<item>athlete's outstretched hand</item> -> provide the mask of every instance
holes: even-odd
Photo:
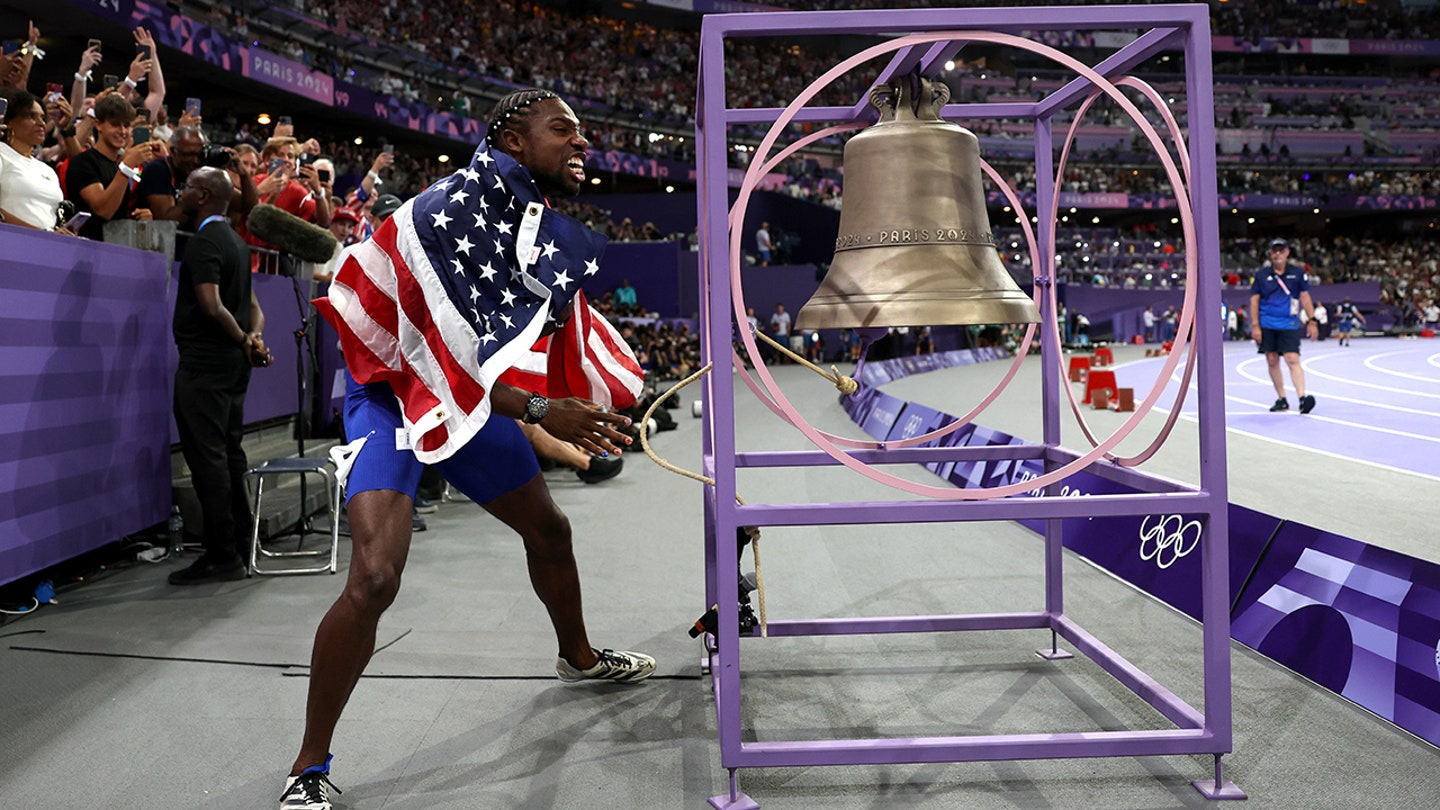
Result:
[[[559,439],[571,442],[596,455],[608,453],[619,455],[634,441],[614,427],[629,425],[631,421],[628,417],[608,411],[592,401],[576,398],[550,399],[548,413],[539,424],[549,433]]]

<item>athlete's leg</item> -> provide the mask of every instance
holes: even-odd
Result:
[[[306,725],[302,745],[292,769],[292,777],[308,767],[325,764],[337,721],[374,651],[376,628],[381,614],[395,601],[411,540],[413,498],[423,467],[400,439],[401,416],[389,385],[361,386],[347,378],[345,423],[349,437],[366,439],[355,456],[345,484],[348,497],[347,511],[352,535],[352,553],[345,589],[319,624],[313,649],[306,712]]]
[[[357,493],[346,506],[352,532],[353,550],[346,587],[319,625],[313,647],[306,713],[306,725],[301,748],[290,773],[299,774],[305,767],[324,764],[330,749],[333,733],[342,711],[374,651],[377,620],[396,598],[411,539],[411,496],[392,490],[375,490]]]
[[[485,509],[520,534],[524,542],[530,579],[535,592],[547,609],[555,631],[560,655],[578,669],[587,669],[596,663],[596,654],[589,642],[584,622],[579,577],[572,547],[570,522],[551,497],[543,477],[537,474],[524,485],[484,504]]]

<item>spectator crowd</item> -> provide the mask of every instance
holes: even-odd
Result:
[[[189,172],[201,164],[227,168],[237,189],[230,214],[242,235],[249,208],[267,201],[354,242],[373,229],[376,200],[409,198],[453,167],[345,132],[317,131],[298,137],[287,118],[264,126],[228,118],[207,123],[198,98],[170,99],[155,43],[143,28],[133,32],[138,54],[116,58],[94,44],[79,55],[73,85],[28,89],[41,33],[31,26],[18,51],[0,61],[0,81],[9,104],[0,151],[0,214],[6,222],[98,238],[109,220],[184,217],[173,201]],[[380,3],[298,1],[297,11],[325,21],[337,33],[390,43],[475,75],[540,86],[650,120],[686,121],[691,115],[697,33],[591,14],[578,16],[543,2],[465,2],[463,14],[432,0],[386,0]],[[1343,156],[1324,164],[1256,154],[1254,162],[1221,164],[1221,194],[1342,194],[1436,196],[1440,191],[1436,173],[1410,163],[1357,163]],[[1325,280],[1381,279],[1393,304],[1434,298],[1435,265],[1419,239],[1397,242],[1340,238],[1298,247]],[[777,55],[767,42],[740,43],[727,54],[729,104],[742,106],[783,104],[837,57],[824,46],[788,47]],[[1118,285],[1165,284],[1183,265],[1183,257],[1126,244],[1126,239],[1097,238],[1073,255],[1066,271],[1076,278]],[[1169,182],[1153,163],[1110,147],[1071,161],[1059,186],[1064,192],[1169,195]],[[1307,12],[1307,24],[1360,37],[1422,36],[1434,31],[1434,12],[1373,3],[1364,14],[1347,4],[1323,3]],[[784,166],[778,191],[838,209],[844,194],[835,156],[794,157]],[[692,161],[693,141],[601,119],[589,131],[593,147]],[[1356,115],[1373,115],[1384,88],[1322,102],[1263,98],[1263,113],[1319,115],[1317,126],[1345,126]],[[1241,8],[1246,34],[1289,25],[1299,6],[1294,3],[1231,2],[1216,5],[1216,30],[1241,30]],[[590,203],[566,201],[563,209],[618,242],[678,238]],[[416,100],[436,98],[460,114],[480,114],[460,92],[447,98],[380,70],[373,78],[378,90]],[[361,67],[293,36],[270,45],[295,60],[346,73]],[[242,14],[214,3],[209,22],[233,33],[260,36]],[[1021,193],[1035,189],[1034,168],[1025,160],[996,160]],[[982,63],[957,65],[957,82],[988,80]],[[1032,98],[1044,89],[1017,75],[1006,92]],[[1256,114],[1234,107],[1228,124],[1250,126]],[[981,136],[1001,137],[1003,121],[976,124]],[[1429,110],[1409,103],[1418,93],[1410,83],[1400,104],[1412,114]],[[835,87],[836,99],[851,99],[862,90],[859,84]],[[787,6],[819,9],[828,3],[796,1]],[[751,153],[737,149],[734,162],[743,165]]]

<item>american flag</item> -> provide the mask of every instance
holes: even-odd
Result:
[[[547,208],[528,171],[509,156],[481,145],[468,165],[406,203],[365,242],[353,248],[336,275],[327,297],[315,300],[318,311],[336,328],[349,371],[359,383],[388,382],[397,396],[416,457],[427,464],[443,460],[464,445],[484,425],[491,412],[489,392],[502,373],[529,355],[544,326],[568,305],[584,281],[596,273],[607,240],[574,219]]]
[[[625,409],[635,404],[644,384],[644,372],[621,334],[589,305],[583,290],[575,294],[574,315],[552,335],[544,337],[500,379],[504,382],[551,397],[581,396],[613,409]]]

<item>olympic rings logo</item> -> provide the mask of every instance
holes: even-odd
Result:
[[[1152,524],[1153,515],[1143,518],[1139,533],[1139,553],[1142,560],[1153,560],[1160,569],[1166,569],[1198,547],[1202,532],[1200,521],[1193,519],[1186,521],[1182,515],[1161,516]]]

